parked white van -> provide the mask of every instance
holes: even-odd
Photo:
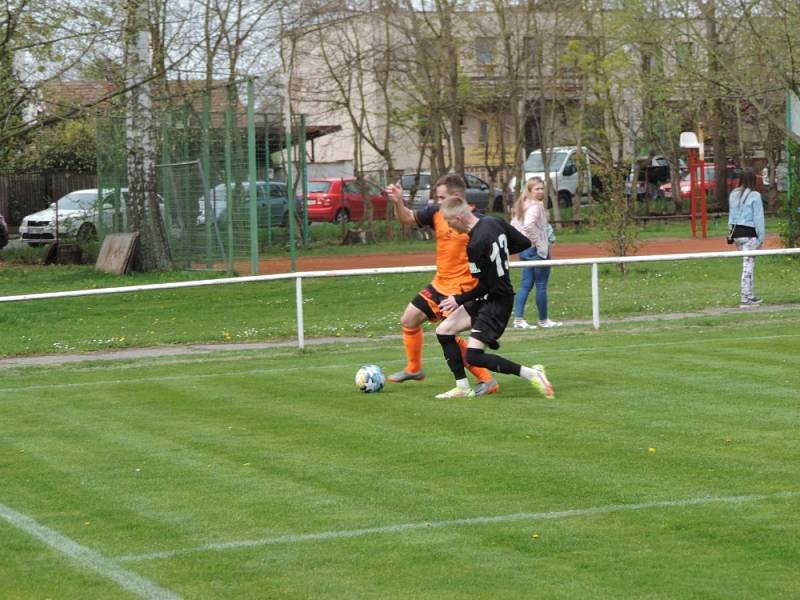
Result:
[[[578,170],[577,147],[573,146],[552,147],[548,152],[549,164],[549,175],[553,186],[557,194],[560,207],[567,207],[572,205],[572,200],[577,192],[580,179]],[[583,180],[583,188],[580,195],[582,199],[588,197],[593,189],[599,189],[599,179],[592,171],[592,165],[600,162],[596,154],[584,147],[582,151],[585,158],[587,159],[585,163],[587,171]],[[541,148],[531,152],[523,167],[524,181],[535,176],[545,180],[545,165]],[[513,193],[515,187],[515,178],[511,178],[510,187]]]

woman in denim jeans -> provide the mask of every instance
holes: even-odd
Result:
[[[756,179],[754,171],[750,168],[746,168],[742,172],[739,186],[731,191],[729,198],[729,226],[733,227],[732,236],[737,250],[756,250],[763,245],[765,237],[765,229],[763,205],[760,193],[755,191]],[[743,257],[743,264],[740,288],[740,307],[745,308],[760,305],[761,299],[753,293],[754,265],[755,259],[751,256]]]
[[[547,212],[543,203],[545,192],[543,179],[534,176],[526,182],[524,190],[513,206],[511,225],[528,237],[531,241],[532,247],[519,254],[519,260],[527,261],[550,260]],[[536,303],[539,317],[538,326],[544,328],[557,327],[563,323],[548,319],[548,303],[547,286],[550,274],[550,267],[524,267],[521,284],[515,299],[513,328],[526,329],[535,329],[536,325],[529,324],[524,318],[525,305],[532,288],[536,287]]]

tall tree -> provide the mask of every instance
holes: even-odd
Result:
[[[156,148],[154,142],[154,123],[150,81],[152,76],[148,11],[148,3],[131,0],[125,0],[124,42],[125,46],[126,83],[129,91],[126,113],[127,170],[129,195],[126,207],[130,230],[139,232],[139,244],[140,268],[145,271],[167,270],[172,266],[169,248],[160,212],[156,187]]]

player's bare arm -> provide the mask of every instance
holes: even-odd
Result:
[[[394,202],[395,209],[399,220],[402,224],[411,225],[416,223],[414,212],[405,205],[402,195],[402,188],[394,184],[390,184],[386,188],[387,195],[390,201]]]

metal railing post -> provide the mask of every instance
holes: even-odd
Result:
[[[591,282],[592,304],[592,316],[593,328],[598,331],[600,326],[599,301],[599,292],[598,269],[598,263],[594,262],[591,269]]]
[[[298,275],[296,278],[296,307],[297,325],[298,347],[300,350],[304,350],[304,329],[303,306],[302,281],[302,277]]]

